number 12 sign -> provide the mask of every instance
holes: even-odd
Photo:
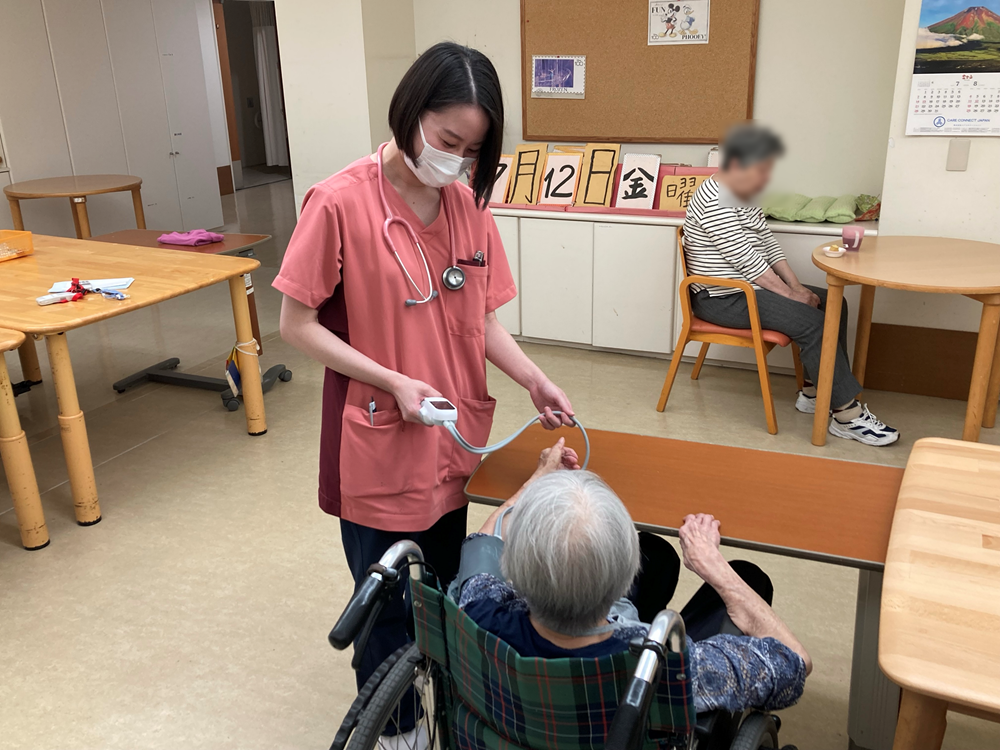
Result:
[[[579,179],[580,168],[583,156],[579,153],[560,153],[555,152],[547,154],[537,202],[541,205],[573,205]]]

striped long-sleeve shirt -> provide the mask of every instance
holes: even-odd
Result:
[[[684,224],[684,247],[688,274],[744,280],[759,288],[754,281],[776,263],[786,258],[766,222],[760,207],[739,204],[719,183],[710,178],[703,182],[690,200]],[[692,288],[696,291],[707,288],[711,297],[740,293],[736,288],[694,284]]]

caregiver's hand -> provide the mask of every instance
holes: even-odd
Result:
[[[441,393],[424,382],[409,378],[400,373],[391,390],[399,408],[404,421],[423,424],[419,414],[420,405],[424,399],[432,397],[442,397]]]
[[[543,415],[540,422],[547,429],[554,429],[562,425],[569,426],[573,425],[572,417],[574,413],[571,403],[565,393],[551,381],[546,378],[529,389],[529,394],[536,409]],[[552,411],[563,411],[562,415],[555,415]]]

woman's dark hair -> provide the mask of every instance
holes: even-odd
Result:
[[[487,200],[491,192],[502,151],[504,114],[500,82],[493,64],[479,51],[451,42],[443,42],[430,47],[417,58],[400,81],[389,105],[388,121],[398,147],[413,160],[417,159],[413,145],[419,126],[420,116],[427,110],[437,112],[454,105],[475,104],[483,110],[490,122],[469,182],[478,205]]]
[[[745,123],[733,127],[727,134],[722,144],[722,169],[726,170],[735,162],[742,167],[747,167],[756,163],[781,156],[784,152],[784,146],[780,137],[768,128],[751,123]]]

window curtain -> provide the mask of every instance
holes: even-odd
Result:
[[[286,166],[290,165],[278,53],[274,2],[251,2],[250,7],[254,36],[255,56],[259,89],[259,98],[265,149],[267,166]]]

